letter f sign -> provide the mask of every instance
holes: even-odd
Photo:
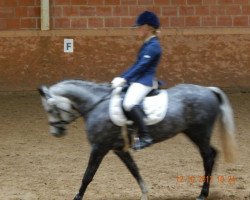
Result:
[[[73,51],[73,39],[64,39],[64,52],[67,53],[72,53]]]

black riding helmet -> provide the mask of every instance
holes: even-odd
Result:
[[[158,17],[152,12],[149,11],[145,11],[139,15],[134,25],[133,26],[133,27],[145,25],[146,24],[153,27],[153,28],[158,29],[160,27],[160,23]]]

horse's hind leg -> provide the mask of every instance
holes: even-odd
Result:
[[[148,200],[148,195],[147,197],[148,192],[147,188],[139,172],[139,170],[137,166],[129,152],[119,151],[114,151],[116,155],[120,158],[129,170],[134,177],[138,183],[142,192],[141,200]]]
[[[92,149],[89,160],[88,165],[83,178],[82,181],[81,188],[80,186],[79,193],[75,196],[74,200],[82,200],[87,187],[91,181],[92,181],[94,176],[104,157],[108,152],[109,150],[97,147],[98,146],[93,146]]]
[[[209,194],[210,180],[211,182],[212,176],[212,172],[216,156],[217,152],[213,147],[209,146],[205,147],[199,147],[200,152],[202,157],[205,171],[205,176],[203,180],[204,181],[200,195],[197,199],[198,200],[204,200]]]
[[[210,128],[197,128],[197,127],[194,129],[190,129],[186,131],[185,132],[188,137],[198,146],[201,156],[203,160],[203,164],[205,172],[205,176],[203,178],[203,184],[201,192],[197,200],[204,200],[208,197],[209,193],[209,189],[212,176],[213,167],[214,165],[217,152],[215,148],[213,148],[210,144],[210,140],[212,129]]]

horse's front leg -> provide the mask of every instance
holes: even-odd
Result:
[[[141,176],[139,172],[139,170],[137,166],[129,152],[119,151],[114,151],[116,154],[123,162],[127,167],[138,183],[140,187],[142,193],[141,200],[148,200],[148,190],[144,181]]]
[[[82,200],[87,187],[92,180],[105,155],[107,154],[109,150],[102,147],[100,147],[96,145],[94,145],[91,152],[87,168],[83,177],[81,186],[79,190],[79,193],[75,196],[74,200]]]

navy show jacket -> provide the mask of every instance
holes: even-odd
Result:
[[[156,69],[160,59],[162,51],[160,45],[159,41],[157,37],[153,37],[148,41],[146,41],[139,50],[136,62],[126,71],[120,77],[125,78],[128,84],[135,82],[140,83],[144,85],[152,87],[151,86],[153,85],[153,81],[156,73]]]

